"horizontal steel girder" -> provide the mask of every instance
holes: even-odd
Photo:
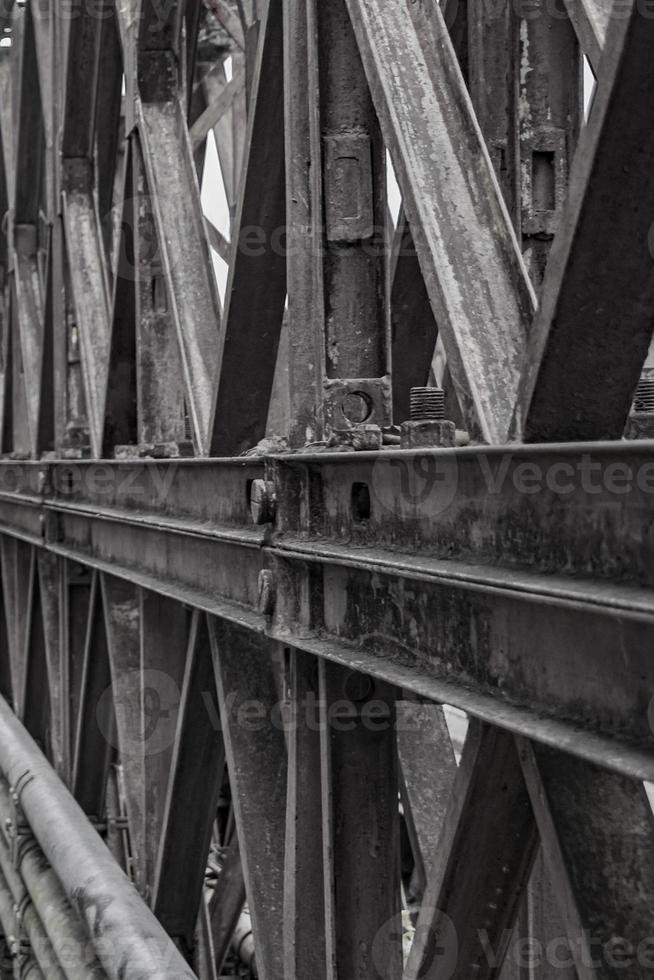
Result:
[[[0,468],[0,531],[191,604],[291,646],[349,665],[439,701],[457,705],[480,718],[632,776],[654,779],[651,726],[654,676],[650,653],[654,631],[654,541],[651,500],[654,489],[654,442],[404,452],[290,455],[259,459],[116,462],[1,463]],[[278,505],[274,524],[255,528],[249,513],[250,482],[265,475],[274,484]],[[260,573],[265,567],[274,608],[260,612]]]

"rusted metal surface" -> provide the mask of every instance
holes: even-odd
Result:
[[[118,978],[128,970],[150,971],[153,976],[182,978],[194,976],[158,922],[142,903],[134,887],[123,874],[73,798],[65,788],[6,703],[0,703],[0,724],[2,728],[2,755],[0,766],[7,781],[16,788],[22,810],[74,909],[84,922],[108,977]]]
[[[626,976],[651,975],[652,815],[641,780],[654,778],[652,690],[653,561],[650,519],[654,455],[641,402],[620,442],[651,334],[649,101],[651,16],[646,4],[368,0],[198,0],[88,5],[69,19],[55,3],[0,4],[0,626],[0,768],[20,796],[16,840],[0,840],[0,976],[163,976],[255,975],[273,980],[393,980],[412,976],[546,980],[614,976],[620,950]],[[444,387],[447,418],[411,422],[466,448],[406,450],[413,386]],[[78,945],[88,936],[99,963],[65,964],[58,943],[74,922]],[[598,89],[582,132],[582,52],[598,77]]]
[[[487,442],[501,442],[506,438],[524,355],[525,338],[533,307],[533,296],[482,137],[438,6],[407,5],[398,0],[378,10],[374,2],[349,3],[373,97],[398,177],[430,299],[449,358],[451,371],[471,427]],[[493,282],[493,291],[485,289],[486,282]]]
[[[647,195],[650,154],[648,120],[638,94],[646,90],[651,69],[649,41],[654,22],[635,5],[629,16],[612,19],[591,116],[582,133],[570,180],[569,200],[546,273],[542,302],[532,329],[516,417],[516,433],[529,442],[620,437],[628,417],[632,398],[651,341],[650,295],[654,284],[649,239],[651,225]],[[618,255],[609,254],[601,243],[610,239],[622,242]],[[625,220],[625,235],[620,234],[618,222]],[[628,110],[628,124],[621,116]]]

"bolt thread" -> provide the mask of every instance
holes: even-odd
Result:
[[[637,386],[634,397],[633,407],[635,412],[644,413],[654,413],[654,374],[649,373],[642,376]]]
[[[443,420],[445,416],[445,391],[438,387],[413,387],[410,394],[410,415],[412,421],[422,421]]]

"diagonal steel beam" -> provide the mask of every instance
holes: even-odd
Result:
[[[654,20],[640,12],[636,4],[629,15],[612,20],[591,118],[581,136],[572,170],[567,207],[554,243],[544,282],[542,302],[531,331],[515,414],[514,434],[531,443],[621,437],[652,334],[654,299],[654,271],[651,228],[654,209],[654,186],[651,180],[651,161],[654,154],[654,133],[651,128],[649,95],[654,88],[654,62],[650,56],[654,41]]]
[[[33,232],[33,228],[28,226],[21,229],[17,237],[18,247],[14,253],[15,289],[18,329],[20,340],[20,355],[22,367],[25,377],[25,385],[27,401],[27,418],[32,455],[37,452],[37,431],[39,414],[44,327],[40,275]]]
[[[614,0],[564,0],[569,17],[577,35],[581,47],[589,61],[595,74],[598,74],[601,57],[605,44],[613,9]],[[618,13],[624,17],[624,9],[620,4]]]
[[[167,280],[171,319],[174,323],[180,349],[187,405],[199,454],[206,454],[209,448],[211,410],[217,372],[220,305],[204,224],[196,172],[183,108],[178,99],[165,103],[143,103],[138,106],[139,131],[164,275]]]
[[[101,230],[97,212],[88,179],[84,178],[80,181],[73,181],[63,196],[63,217],[65,241],[72,287],[72,297],[77,321],[92,452],[96,456],[101,456],[110,338],[110,308],[108,288],[108,273]]]
[[[564,755],[555,749],[545,748],[517,739],[519,755],[543,843],[545,860],[550,869],[566,919],[570,947],[580,978],[611,979],[624,969],[624,976],[647,977],[651,970],[651,898],[654,888],[654,820],[645,789],[641,783]]]
[[[281,724],[274,713],[279,701],[269,643],[252,633],[247,633],[210,616],[209,627],[221,722],[247,896],[257,942],[257,967],[260,980],[280,980],[284,975],[282,942],[283,928],[283,879],[286,784],[286,748]]]
[[[68,53],[65,108],[62,150],[65,158],[92,158],[99,63],[103,21],[110,15],[112,5],[106,0],[101,0],[92,7],[86,4],[81,5],[78,15],[71,18],[68,39]]]
[[[218,357],[218,383],[213,409],[212,456],[237,454],[255,445],[265,434],[286,295],[286,259],[283,246],[286,215],[284,172],[284,94],[276,76],[283,59],[281,0],[271,0],[260,24],[259,45],[248,124],[245,156],[246,162],[239,195]]]
[[[228,81],[216,99],[211,101],[207,107],[193,123],[190,132],[190,136],[194,149],[206,138],[209,132],[219,121],[223,115],[232,105],[237,95],[242,91],[245,84],[245,71],[241,65],[236,71],[229,82]]]
[[[535,302],[501,195],[439,5],[413,4],[405,0],[346,0],[386,142],[390,150],[429,296],[443,339],[454,380],[470,424],[487,442],[497,443],[506,440],[524,357],[525,339]]]
[[[204,879],[225,759],[225,751],[221,733],[207,709],[205,699],[213,686],[213,669],[206,615],[196,610],[192,617],[184,678],[181,692],[170,778],[168,783],[153,890],[153,906],[155,913],[168,932],[191,950],[194,944],[194,935],[200,904],[204,899]]]
[[[406,980],[443,980],[454,977],[458,980],[474,976],[488,980],[498,976],[497,965],[488,954],[502,964],[522,890],[527,880],[535,852],[537,838],[534,816],[512,736],[495,728],[473,722],[466,741],[460,766],[456,773],[452,795],[436,853],[434,871],[428,883],[405,976]]]

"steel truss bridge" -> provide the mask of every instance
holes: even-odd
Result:
[[[652,383],[644,373],[654,324],[654,10],[632,0],[215,0],[3,0],[0,10],[0,450],[0,976],[129,980],[257,975],[264,980],[584,980],[654,976],[654,832],[646,784],[654,779],[654,441]],[[210,153],[217,155],[230,229],[203,214]],[[219,261],[228,263],[226,287],[217,288]]]

